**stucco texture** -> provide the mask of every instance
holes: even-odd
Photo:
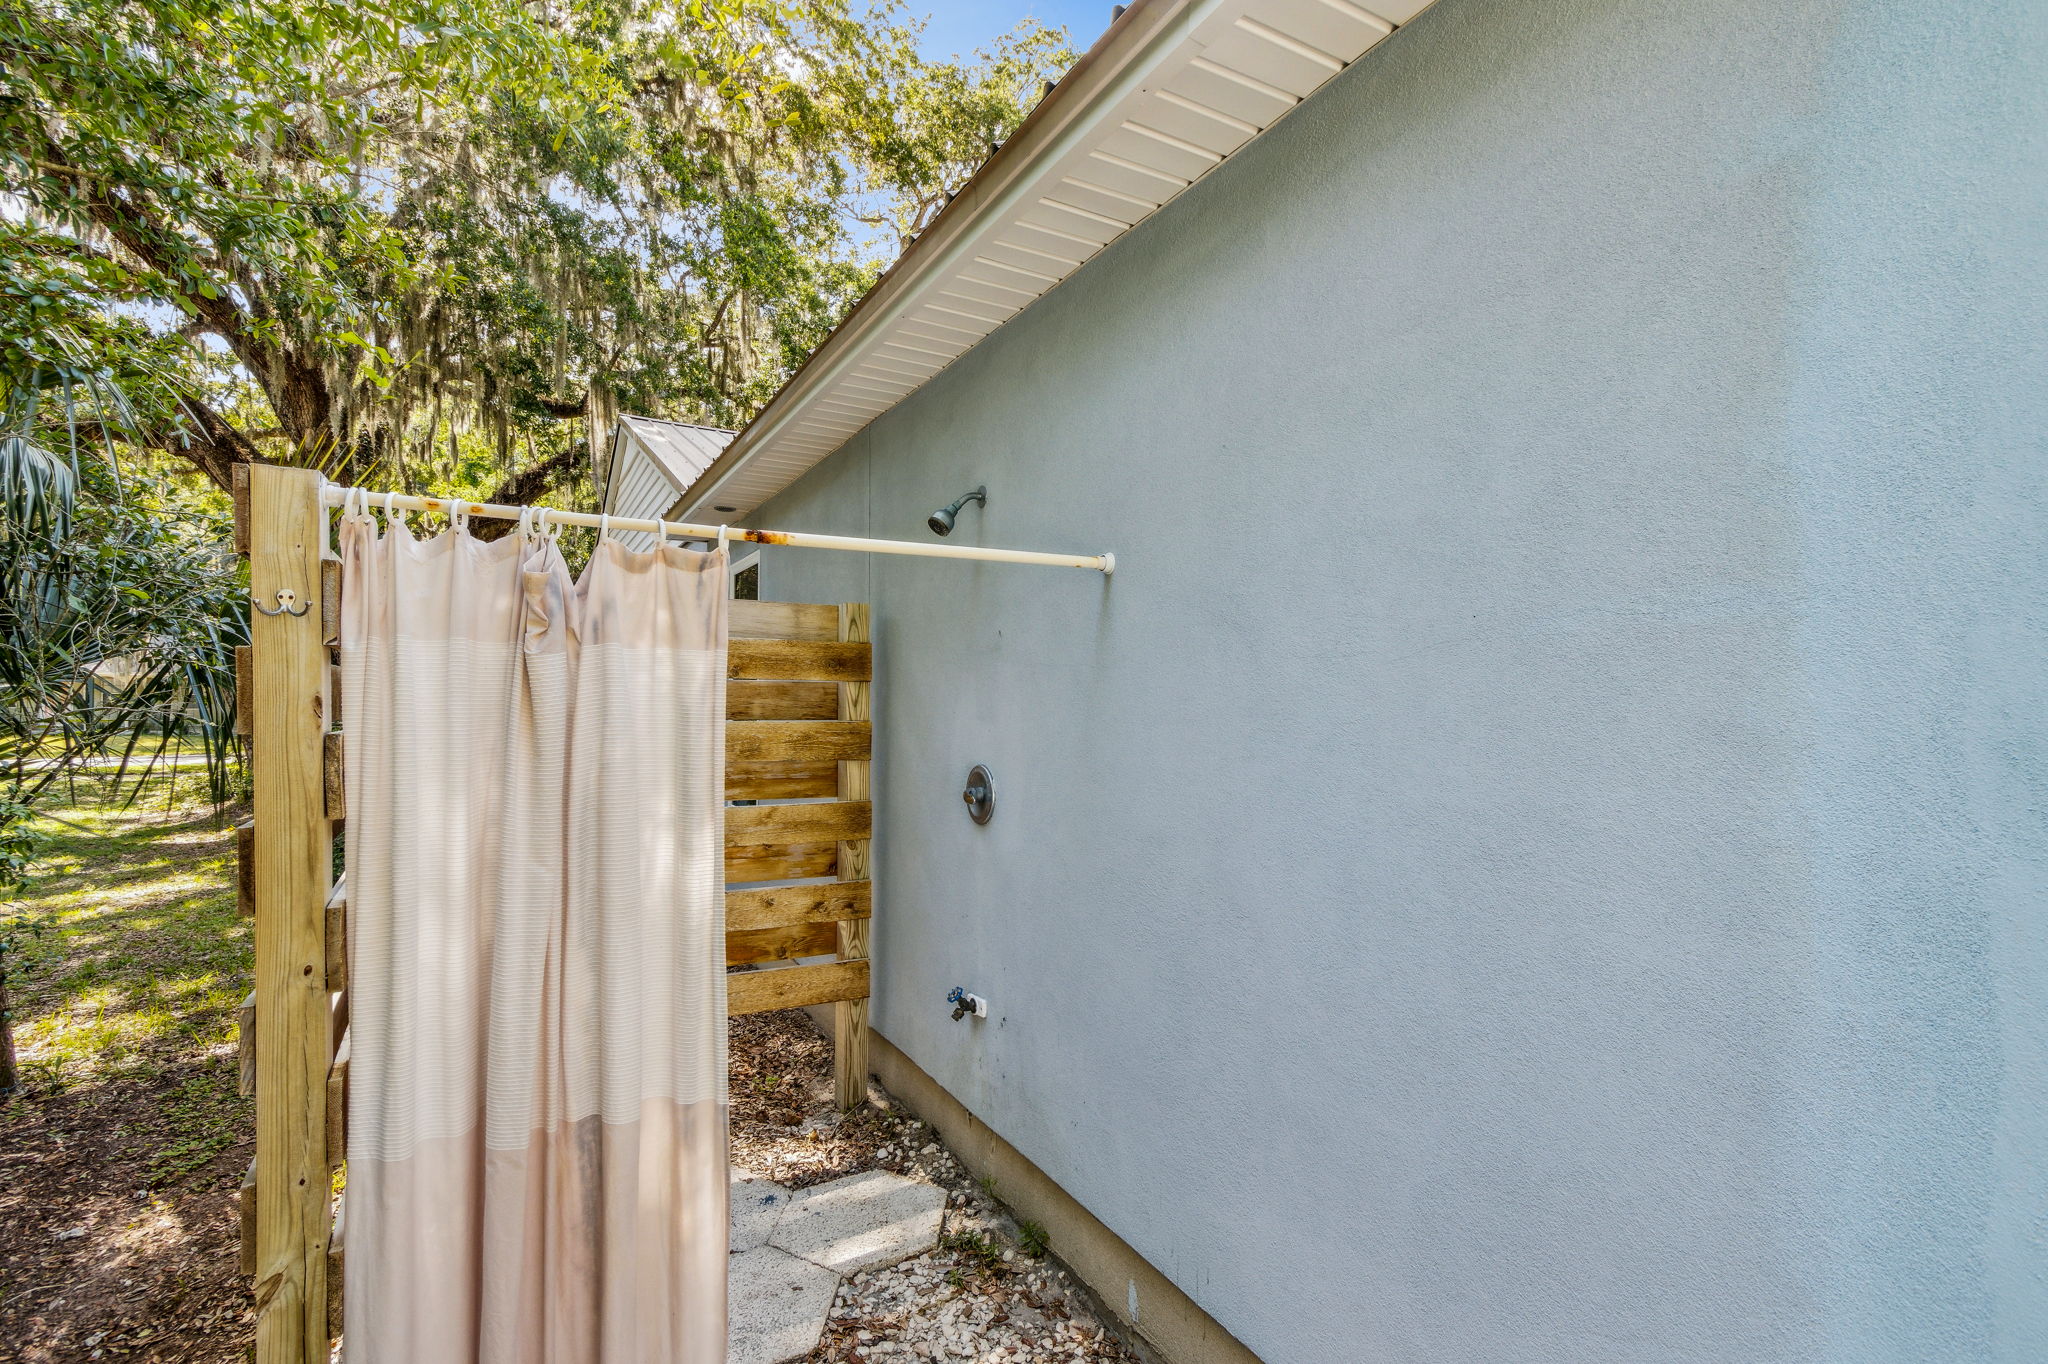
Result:
[[[770,550],[763,596],[876,604],[876,1022],[883,1032],[1271,1364],[1359,1361],[2014,1361],[2048,1359],[2048,591],[2048,346],[2048,17],[2034,4],[1442,2],[758,514],[758,524],[919,539],[928,511],[985,481],[990,505],[961,513],[962,540],[1118,555],[1117,575]],[[972,763],[994,768],[998,817],[972,826],[958,792]],[[987,1022],[953,1023],[942,996],[958,984],[992,1000]]]

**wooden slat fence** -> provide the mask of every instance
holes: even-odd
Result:
[[[331,1177],[344,1156],[349,1042],[346,880],[332,877],[333,844],[346,814],[336,664],[342,589],[317,473],[261,464],[236,467],[236,543],[250,559],[252,601],[270,608],[284,591],[309,610],[255,615],[250,646],[236,655],[238,700],[255,776],[252,817],[238,828],[240,908],[255,921],[255,988],[241,1008],[241,1082],[256,1099],[257,1152],[241,1190],[242,1269],[255,1283],[258,1364],[321,1364],[339,1333],[342,1268]],[[865,604],[832,605],[732,602],[725,783],[727,801],[808,803],[731,805],[726,810],[727,950],[728,978],[730,1014],[834,1003],[836,1092],[846,1108],[866,1098],[870,805],[868,797],[870,648]]]
[[[868,927],[873,908],[867,856],[873,825],[867,780],[872,740],[867,697],[872,671],[866,604],[822,604],[731,602],[727,706],[726,793],[728,800],[811,802],[730,806],[726,813],[727,965],[754,968],[728,976],[729,1010],[734,1014],[829,1003],[835,1005],[835,1091],[842,1108],[865,1101],[867,1090]],[[799,959],[823,956],[834,961],[798,964]]]

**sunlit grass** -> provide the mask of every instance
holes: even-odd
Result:
[[[204,804],[204,777],[190,771],[155,780],[142,799],[129,804],[96,782],[80,781],[77,804],[49,810],[36,826],[49,837],[34,878],[6,912],[23,920],[9,964],[18,1057],[27,1087],[47,1092],[155,1071],[173,1061],[231,1049],[235,1040],[234,1010],[249,986],[250,928],[236,913],[232,830]],[[209,1094],[188,1096],[194,1104],[211,1108]]]

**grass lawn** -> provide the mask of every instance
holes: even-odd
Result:
[[[35,1363],[95,1359],[224,1361],[244,1359],[251,1336],[248,1290],[238,1270],[236,1191],[254,1148],[251,1105],[236,1094],[236,1007],[249,988],[251,929],[235,912],[233,829],[206,805],[199,775],[159,781],[141,802],[126,810],[81,782],[80,803],[39,826],[52,836],[33,882],[6,913],[24,915],[31,928],[17,932],[9,972],[23,1092],[0,1110],[0,1357]]]

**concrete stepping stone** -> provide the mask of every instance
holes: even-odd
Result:
[[[772,1247],[761,1247],[730,1256],[728,1263],[729,1323],[728,1364],[782,1364],[803,1358],[817,1346],[827,1323],[840,1280],[836,1273]]]
[[[729,1249],[734,1255],[757,1249],[766,1244],[777,1220],[791,1200],[792,1194],[784,1186],[767,1179],[742,1176],[734,1171],[730,1185]]]
[[[935,1247],[946,1196],[940,1188],[877,1169],[798,1191],[784,1209],[769,1238],[769,1245],[843,1275],[890,1265]]]

